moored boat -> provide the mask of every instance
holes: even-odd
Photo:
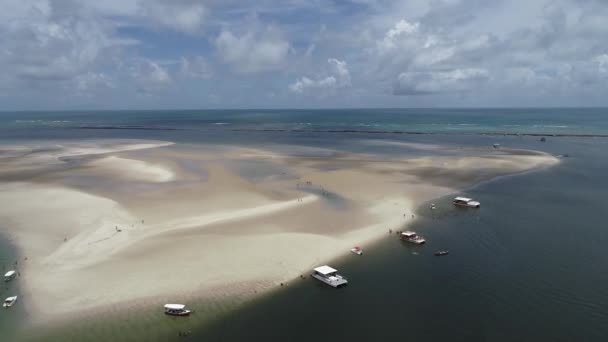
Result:
[[[16,275],[16,271],[15,270],[11,270],[7,272],[6,272],[4,276],[4,280],[7,282],[13,279]]]
[[[358,255],[362,255],[363,252],[362,251],[361,247],[357,246],[356,246],[351,249],[351,252]]]
[[[164,310],[165,314],[169,315],[178,316],[187,316],[192,312],[189,310],[187,310],[184,304],[165,304],[164,306]]]
[[[474,200],[470,198],[462,197],[455,197],[453,201],[454,205],[463,207],[478,208],[480,207],[480,202]]]
[[[18,297],[16,296],[10,296],[12,297],[7,297],[3,303],[3,307],[6,308],[12,307],[15,303],[16,302]]]
[[[405,231],[400,234],[400,240],[410,242],[416,244],[423,244],[427,241],[421,236],[417,235],[417,233],[412,231]]]
[[[325,265],[316,268],[313,270],[313,274],[311,276],[320,281],[335,288],[341,287],[347,285],[348,282],[347,279],[337,273],[337,270],[329,266]]]

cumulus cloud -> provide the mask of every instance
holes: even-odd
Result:
[[[608,74],[608,54],[604,54],[597,56],[595,59],[599,72],[603,74]]]
[[[289,85],[289,90],[295,93],[301,94],[309,91],[338,89],[352,86],[351,85],[351,77],[346,62],[333,58],[327,60],[328,65],[327,70],[328,74],[314,79],[304,76],[298,79],[293,83]]]
[[[130,72],[130,75],[136,85],[139,92],[146,93],[152,93],[161,91],[168,88],[173,82],[168,70],[157,62],[143,59],[134,61],[128,68]]]
[[[202,56],[197,56],[193,57],[181,57],[180,62],[180,71],[183,76],[191,78],[202,79],[209,79],[212,75],[212,71],[206,59]]]
[[[77,76],[74,80],[76,84],[77,89],[82,92],[87,92],[91,90],[101,90],[110,89],[115,87],[114,83],[111,78],[103,73],[86,72],[88,73]]]
[[[193,34],[200,32],[205,18],[207,14],[207,9],[200,1],[194,0],[140,0],[138,4],[139,8],[139,13],[151,20],[156,24],[169,28],[176,31]]]
[[[487,81],[489,76],[487,71],[482,69],[468,68],[470,69],[457,69],[446,71],[412,72],[401,73],[398,77],[393,90],[395,95],[420,95],[447,92],[466,91],[472,87],[477,86],[482,82]]]
[[[221,84],[213,84],[219,107],[228,99],[243,106],[354,105],[354,99],[371,106],[396,106],[408,104],[438,104],[449,106],[468,92],[496,102],[483,104],[510,105],[513,99],[528,98],[526,105],[552,104],[557,99],[567,104],[606,105],[608,54],[606,45],[608,9],[604,0],[522,0],[504,1],[468,0],[357,0],[338,3],[332,0],[298,1],[265,0],[256,2],[204,0],[115,0],[93,1],[63,0],[0,0],[0,86],[1,106],[28,107],[34,94],[43,108],[45,102],[72,106],[66,101],[59,103],[57,94],[72,93],[87,96],[87,103],[111,107],[107,99],[111,98],[124,108],[132,99],[131,88],[146,93],[155,93],[155,97],[138,97],[143,102],[151,98],[168,105],[174,97],[182,96],[176,103],[197,106],[200,92],[172,92],[171,88],[196,85],[206,88],[216,69],[224,71]],[[314,95],[303,102],[292,94]]]
[[[277,69],[284,65],[290,49],[290,45],[283,35],[276,27],[270,26],[260,29],[257,24],[252,26],[255,26],[240,34],[232,32],[231,30],[222,30],[214,42],[219,56],[223,62],[232,66],[237,73],[253,73]]]
[[[24,0],[18,2],[9,1],[8,5],[3,5],[3,14],[0,14],[0,43],[3,51],[0,55],[0,63],[5,66],[11,66],[4,71],[12,74],[16,79],[41,80],[61,80],[70,79],[82,73],[86,72],[100,61],[100,57],[110,49],[125,44],[114,37],[112,27],[96,16],[77,4],[69,1],[61,2],[52,2],[45,0]]]

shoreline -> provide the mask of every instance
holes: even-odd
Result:
[[[414,193],[428,193],[429,198],[423,197],[419,200],[413,201],[401,195],[386,198],[385,194],[391,191],[387,191],[395,186],[389,181],[375,190],[377,195],[374,194],[361,197],[360,192],[365,192],[364,187],[355,191],[349,189],[350,184],[358,184],[346,181],[360,177],[368,177],[364,175],[375,175],[378,170],[382,172],[389,172],[393,178],[385,178],[388,180],[393,179],[402,180],[402,178],[410,179],[409,182],[413,182],[417,177],[415,173],[412,178],[401,175],[397,172],[405,166],[399,164],[395,164],[391,161],[377,162],[369,162],[365,160],[351,159],[346,158],[340,159],[338,164],[345,167],[346,171],[338,170],[338,176],[332,177],[322,171],[316,171],[316,161],[311,161],[304,158],[287,157],[281,156],[282,162],[305,173],[308,172],[311,179],[316,177],[338,188],[335,193],[342,194],[351,201],[364,203],[362,208],[367,208],[369,216],[362,222],[370,222],[361,227],[344,231],[339,229],[327,236],[320,234],[320,232],[298,232],[298,228],[294,231],[287,230],[282,233],[278,233],[278,231],[264,229],[258,233],[244,238],[231,232],[232,227],[226,227],[232,223],[225,220],[226,216],[230,220],[230,215],[235,209],[229,209],[224,216],[220,215],[221,217],[216,221],[212,220],[206,224],[200,225],[200,219],[189,225],[197,228],[185,228],[182,233],[176,232],[174,228],[179,225],[174,222],[165,231],[160,233],[152,228],[153,235],[141,237],[141,241],[148,240],[153,243],[161,243],[167,239],[177,241],[182,241],[183,235],[188,239],[188,234],[207,234],[203,236],[216,237],[216,243],[224,244],[230,242],[225,246],[241,246],[245,248],[253,241],[265,246],[272,246],[274,243],[268,242],[267,237],[296,246],[305,240],[309,240],[312,244],[321,243],[325,246],[322,253],[318,251],[319,256],[323,255],[323,260],[319,260],[322,264],[336,260],[347,255],[353,241],[359,241],[358,244],[373,245],[382,239],[388,232],[386,228],[390,227],[394,230],[401,229],[414,222],[414,219],[409,219],[409,214],[405,221],[401,215],[404,211],[412,214],[425,203],[436,198],[446,196],[460,190],[443,186],[434,186],[428,187],[427,184],[418,188],[414,188]],[[280,188],[284,193],[281,198],[275,205],[282,205],[276,213],[272,212],[267,215],[248,217],[248,216],[237,218],[237,222],[243,220],[263,227],[267,226],[266,219],[268,215],[268,220],[282,222],[281,213],[286,211],[285,215],[289,216],[289,214],[294,209],[284,203],[300,203],[309,213],[322,212],[328,212],[326,207],[321,207],[321,204],[326,205],[331,204],[330,200],[323,197],[321,202],[313,201],[316,195],[309,194],[310,198],[301,203],[299,198],[294,198],[289,202],[288,198],[294,194],[293,189],[285,189],[286,182],[279,180],[280,181],[272,180],[269,186],[277,192]],[[298,270],[293,270],[286,274],[281,270],[262,282],[268,285],[259,289],[250,297],[245,293],[240,293],[248,298],[244,299],[249,301],[253,298],[269,293],[276,287],[281,288],[279,283],[289,283],[299,278],[302,273],[307,274],[308,270],[304,270],[305,265],[312,264],[316,264],[318,260],[308,261],[313,258],[309,258],[305,260],[301,259],[295,264],[300,265]],[[538,167],[538,165],[531,169],[526,169],[519,172],[496,176],[481,182],[489,182],[504,176],[512,176],[522,173],[538,171],[544,167],[548,167],[559,163],[559,160],[551,156],[551,161],[548,154],[542,154],[541,156],[537,155],[527,156],[530,158],[536,157],[541,159],[545,158]],[[205,293],[210,294],[210,287],[206,287],[198,290],[190,291],[186,291],[183,293],[190,293],[191,298],[206,298],[201,294]],[[237,186],[235,194],[243,193],[242,187],[247,185],[233,184],[234,180],[230,176],[223,181],[219,180],[223,187],[226,183],[232,186]],[[160,298],[154,295],[150,297],[142,297],[141,301],[133,298],[132,302],[137,302],[136,308],[146,306],[145,301],[150,302],[150,298]],[[226,284],[236,284],[240,283],[233,278],[231,282],[224,279],[219,282],[211,282],[219,286]],[[150,249],[147,244],[137,243],[136,250],[145,251]],[[296,257],[288,248],[283,253],[287,253],[285,258],[294,261]],[[103,311],[102,306],[90,307],[91,312]],[[84,311],[75,311],[71,313],[68,310],[64,318],[70,315],[78,316],[78,313]],[[108,303],[105,307],[110,310],[116,307],[117,303]],[[428,167],[425,160],[418,161],[423,170]],[[118,258],[126,256],[119,251],[126,248],[118,248],[118,254],[112,254]],[[383,203],[374,207],[367,206],[379,200]],[[259,203],[260,199],[255,196],[251,198],[252,203]],[[24,255],[21,252],[22,248],[17,245],[17,249],[20,255],[20,261]],[[138,239],[130,240],[126,246],[134,245]],[[175,172],[176,177],[184,177],[184,172]],[[211,293],[213,300],[221,300],[227,296],[214,297]],[[384,217],[390,215],[395,218],[389,220],[379,219]],[[53,319],[49,320],[44,319],[40,320],[50,323],[57,321]],[[370,184],[370,191],[379,184]],[[237,150],[236,155],[243,155],[247,154]],[[247,190],[256,194],[259,189]],[[323,181],[318,182],[315,180],[312,184],[323,184]],[[480,186],[480,182],[477,182],[470,187]],[[334,222],[341,222],[342,219],[336,217]],[[69,263],[69,258],[59,263]],[[109,264],[109,268],[120,264]],[[270,158],[273,159],[277,157],[273,153]],[[97,265],[99,261],[94,261],[92,265]],[[130,158],[135,156],[128,155],[124,158]],[[276,276],[281,274],[285,275],[281,278]],[[241,241],[234,245],[233,241]],[[518,158],[513,158],[515,164]],[[168,221],[160,224],[162,225],[172,221]],[[342,178],[347,177],[351,177],[346,180]],[[29,312],[34,315],[34,310]],[[260,154],[254,154],[258,158]],[[348,171],[350,167],[354,171]],[[168,236],[160,235],[162,234],[168,234]],[[412,161],[405,161],[406,164]],[[354,210],[359,206],[355,206],[355,209],[347,209]],[[310,247],[302,246],[305,249]],[[113,257],[107,260],[112,261]],[[272,262],[264,267],[273,264]],[[252,157],[242,157],[246,159]],[[154,160],[150,162],[154,165]],[[363,168],[364,172],[358,168]],[[84,172],[89,172],[87,168]],[[202,229],[201,227],[207,227],[211,227]],[[115,249],[117,245],[112,245]],[[264,256],[259,260],[264,260]],[[220,187],[223,191],[227,190]],[[397,224],[401,227],[396,228]],[[211,233],[207,232],[210,228]],[[392,174],[396,172],[396,176]],[[137,234],[136,230],[133,234]],[[231,197],[226,197],[230,200]]]

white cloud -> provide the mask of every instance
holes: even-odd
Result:
[[[393,90],[395,95],[414,95],[431,94],[445,92],[463,91],[467,90],[471,87],[476,86],[480,83],[488,80],[489,76],[487,71],[482,69],[469,68],[467,69],[458,69],[446,71],[412,72],[407,72],[401,73],[398,77]]]
[[[328,65],[327,69],[328,75],[321,76],[314,80],[305,76],[298,79],[289,86],[289,90],[295,93],[301,94],[308,91],[319,90],[328,90],[344,88],[351,86],[351,78],[349,70],[345,61],[341,61],[335,58],[331,58],[327,60]]]
[[[97,73],[90,72],[77,76],[74,80],[76,83],[76,87],[79,91],[84,92],[95,91],[114,88],[115,86],[112,80],[108,76],[103,73]]]
[[[182,75],[186,77],[200,79],[209,79],[212,75],[212,71],[206,59],[202,56],[197,56],[193,57],[181,57],[180,62],[180,70]]]
[[[378,42],[378,49],[382,52],[390,51],[398,47],[398,41],[406,37],[411,36],[416,36],[419,31],[419,23],[411,23],[404,19],[401,19],[391,28],[387,31],[383,39]]]
[[[190,0],[140,0],[138,4],[140,14],[150,19],[155,23],[173,30],[191,34],[195,34],[200,32],[205,18],[207,14],[207,9],[200,1]]]
[[[218,53],[222,61],[232,66],[237,73],[253,73],[277,69],[283,66],[290,50],[290,45],[288,41],[283,38],[283,34],[275,27],[269,26],[263,29],[258,29],[255,27],[239,35],[229,30],[222,30],[214,42]]]
[[[595,60],[596,63],[599,71],[603,74],[608,74],[608,54],[603,54],[596,57]]]
[[[157,62],[149,60],[136,60],[129,66],[130,74],[140,92],[147,93],[152,93],[161,91],[168,88],[173,82],[168,70]]]
[[[25,0],[17,2],[9,1],[8,5],[2,7],[4,12],[0,16],[0,45],[3,49],[0,53],[0,64],[7,67],[3,72],[10,73],[16,79],[39,80],[62,80],[69,79],[86,72],[100,61],[100,57],[112,48],[123,46],[125,42],[114,38],[112,27],[102,19],[81,6],[71,2],[59,3],[42,0]]]
[[[0,0],[0,108],[29,107],[35,95],[41,108],[45,103],[72,106],[71,100],[57,101],[66,93],[90,96],[87,103],[108,106],[129,106],[133,89],[157,95],[138,100],[168,104],[177,97],[176,103],[200,104],[200,91],[174,92],[170,89],[188,86],[212,87],[221,107],[228,99],[241,105],[359,105],[390,106],[432,104],[451,105],[454,98],[463,98],[464,92],[481,92],[498,105],[509,105],[509,100],[524,97],[538,101],[535,105],[551,104],[559,98],[561,103],[606,105],[608,62],[606,43],[608,7],[603,0],[515,0],[511,1],[461,0],[356,0],[337,3],[332,0],[266,0],[250,2],[231,0]],[[221,69],[229,69],[222,76],[222,83],[192,82],[211,77]],[[399,97],[394,95],[434,94],[416,99]],[[310,97],[287,96],[289,93],[314,95]]]

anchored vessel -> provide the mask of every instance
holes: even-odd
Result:
[[[11,270],[7,272],[6,272],[4,276],[4,280],[7,282],[13,279],[16,275],[16,271],[15,270]]]
[[[192,311],[186,309],[184,304],[165,304],[164,306],[164,310],[165,314],[169,315],[178,316],[188,316],[191,312]]]
[[[453,201],[454,205],[458,206],[475,208],[479,208],[481,203],[470,198],[462,197],[455,197]]]
[[[315,268],[312,276],[313,277],[322,282],[335,288],[344,286],[348,283],[347,279],[338,274],[337,275],[337,270],[329,266],[326,265]]]
[[[356,246],[351,249],[351,252],[358,255],[362,255],[363,252],[362,251],[361,247],[357,246]]]
[[[12,297],[7,297],[4,302],[3,305],[4,308],[12,307],[15,303],[16,302],[18,297],[16,296],[10,296]]]
[[[415,232],[411,231],[406,231],[401,233],[400,238],[401,240],[417,244],[423,244],[426,242],[424,238],[420,236]]]

